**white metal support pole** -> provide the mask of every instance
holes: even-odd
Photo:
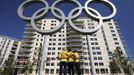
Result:
[[[44,35],[44,39],[42,49],[41,48],[42,52],[41,50],[42,54],[41,52],[40,64],[39,75],[44,75],[46,73],[42,73],[42,72],[44,68],[45,55],[45,50],[47,39],[47,35]]]
[[[90,39],[90,35],[88,34],[86,34],[87,41],[88,45],[89,55],[90,59],[91,69],[92,75],[96,75],[96,74],[94,65],[92,52],[91,49],[90,45],[91,47],[90,43],[91,43]]]

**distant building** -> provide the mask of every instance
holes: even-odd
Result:
[[[18,53],[19,53],[20,45],[21,45],[21,41],[18,40],[7,36],[0,35],[0,68],[4,67],[4,64],[7,59],[8,61],[8,59],[12,54],[14,57],[14,61],[16,61]]]
[[[81,50],[81,67],[83,75],[91,75],[91,72],[89,52],[88,48],[86,35],[78,33],[68,27],[70,25],[66,22],[64,25],[64,27],[58,32],[47,36],[47,40],[45,48],[45,59],[46,61],[44,63],[44,75],[59,75],[59,60],[57,59],[56,58],[63,47],[70,47],[74,49],[79,48],[77,49]],[[110,75],[109,63],[112,59],[112,54],[116,48],[116,47],[120,48],[126,55],[125,48],[125,47],[121,38],[120,31],[118,25],[112,20],[110,20],[105,22],[104,21],[103,25],[100,30],[95,33],[91,35],[90,40],[91,40],[90,45],[93,58],[94,68],[95,66],[96,75]],[[32,25],[27,24],[26,29],[24,33],[24,38],[25,42],[22,44],[22,48],[27,48],[27,50],[23,49],[19,55],[18,59],[23,59],[23,61],[30,60],[33,64],[33,70],[31,73],[31,75],[37,75],[37,74],[39,70],[39,60],[42,52],[41,49],[42,45],[43,47],[43,42],[44,38],[42,37],[45,35],[42,35],[35,31],[31,26]],[[56,28],[55,27],[60,23],[58,20],[54,19],[44,19],[36,23],[37,27],[43,30]],[[75,22],[76,26],[77,26],[84,29],[85,28],[93,29],[98,23],[90,19],[84,18],[82,18],[76,21]],[[21,66],[18,65],[18,75],[24,74],[25,70],[25,68]]]

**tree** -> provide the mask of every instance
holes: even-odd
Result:
[[[129,60],[127,56],[123,53],[121,49],[117,47],[114,53],[113,54],[113,59],[110,63],[109,65],[111,73],[114,74],[122,73],[123,74],[128,75],[132,75],[131,70],[131,64],[129,64]]]
[[[28,60],[26,62],[25,71],[25,75],[30,75],[28,74],[32,73],[33,69],[33,67],[32,63]]]
[[[9,58],[5,61],[3,68],[5,69],[1,71],[1,75],[13,75],[12,72],[13,74],[14,66],[13,64],[14,60],[14,55],[12,53]]]
[[[113,61],[112,60],[109,64],[111,65],[109,65],[111,73],[112,74],[116,74],[121,73],[121,71],[119,67],[120,66],[116,66],[118,65]]]

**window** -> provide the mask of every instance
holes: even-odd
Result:
[[[100,50],[100,47],[96,47],[96,50]]]
[[[101,52],[97,52],[97,55],[101,55]]]
[[[98,66],[98,63],[94,63],[95,66]]]
[[[46,66],[50,66],[50,63],[46,63]]]
[[[54,66],[54,63],[51,63],[51,66]]]
[[[65,43],[62,43],[62,45],[65,45]]]
[[[49,53],[48,51],[47,55],[51,55],[50,51]]]
[[[112,25],[112,23],[108,23],[108,25]]]
[[[105,73],[105,69],[100,69],[101,73],[104,74]]]
[[[102,60],[102,57],[98,57],[98,60]]]
[[[49,39],[49,41],[52,41],[52,39]]]
[[[52,55],[55,55],[55,52],[52,52]]]
[[[111,32],[116,32],[113,30],[111,30]]]
[[[89,69],[85,69],[85,73],[88,74],[89,74]]]
[[[93,52],[93,55],[96,55],[96,52]]]
[[[59,64],[61,63],[57,63],[57,66],[61,65]]]
[[[61,47],[58,47],[58,50],[61,50]]]
[[[48,46],[48,50],[51,50],[50,46],[49,48]]]
[[[45,73],[48,74],[49,74],[49,69],[46,69]]]
[[[85,66],[88,66],[88,63],[85,63]]]
[[[99,63],[100,67],[101,66],[105,65],[103,63]]]
[[[97,60],[97,57],[94,57],[94,60]]]
[[[116,36],[116,34],[112,34],[112,36]]]
[[[113,27],[110,27],[110,29],[113,29]]]
[[[58,41],[61,41],[61,39],[58,39]]]
[[[90,38],[91,41],[93,41],[93,38]]]
[[[53,43],[53,45],[56,45],[56,43]]]
[[[53,39],[53,41],[56,41],[56,39]]]
[[[59,69],[56,69],[56,74],[59,74]]]
[[[91,42],[91,45],[94,45],[94,42]]]
[[[98,45],[98,42],[95,42],[95,45]]]
[[[51,69],[51,74],[54,74],[54,69]]]
[[[119,45],[119,42],[115,42],[115,45]]]
[[[97,74],[101,73],[99,71],[99,69],[95,69]]]
[[[49,43],[50,47],[52,44],[53,43]]]
[[[61,43],[58,43],[58,45],[61,45]]]
[[[65,41],[65,39],[62,40]]]
[[[92,47],[92,50],[95,50],[95,47]]]
[[[55,50],[55,47],[53,47],[52,50]]]
[[[113,40],[119,40],[117,38],[113,38]]]

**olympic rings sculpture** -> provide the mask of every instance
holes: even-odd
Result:
[[[87,0],[83,6],[82,5],[81,3],[76,0],[56,0],[50,7],[47,1],[45,0],[27,0],[21,4],[18,9],[18,15],[23,19],[27,21],[30,21],[33,28],[38,32],[44,34],[48,34],[53,33],[61,29],[63,26],[66,20],[67,20],[71,27],[77,31],[83,33],[93,33],[100,29],[104,20],[106,20],[110,19],[115,16],[117,11],[115,5],[108,0]],[[75,25],[74,24],[72,20],[72,19],[76,18],[81,14],[84,9],[86,13],[87,14],[93,18],[97,19],[99,22],[97,26],[93,29],[83,29],[79,28]],[[43,30],[39,29],[36,25],[36,22],[35,21],[41,18],[43,18],[44,15],[48,13],[48,11],[51,11],[54,16],[55,17],[61,20],[61,21],[58,26],[50,30]],[[94,2],[104,3],[107,4],[112,10],[112,14],[111,14],[108,16],[104,16],[104,17],[96,10],[90,7],[87,6],[92,3]],[[36,2],[41,3],[42,3],[46,6],[36,11],[32,16],[33,17],[28,17],[23,14],[24,10],[24,8],[28,6],[29,4],[36,3]],[[72,2],[76,4],[77,6],[77,7],[70,11],[68,15],[69,16],[65,16],[65,13],[63,11],[56,7],[57,4],[64,2],[65,1]],[[74,12],[79,11],[76,13]],[[60,14],[60,15],[58,14],[59,12]]]

